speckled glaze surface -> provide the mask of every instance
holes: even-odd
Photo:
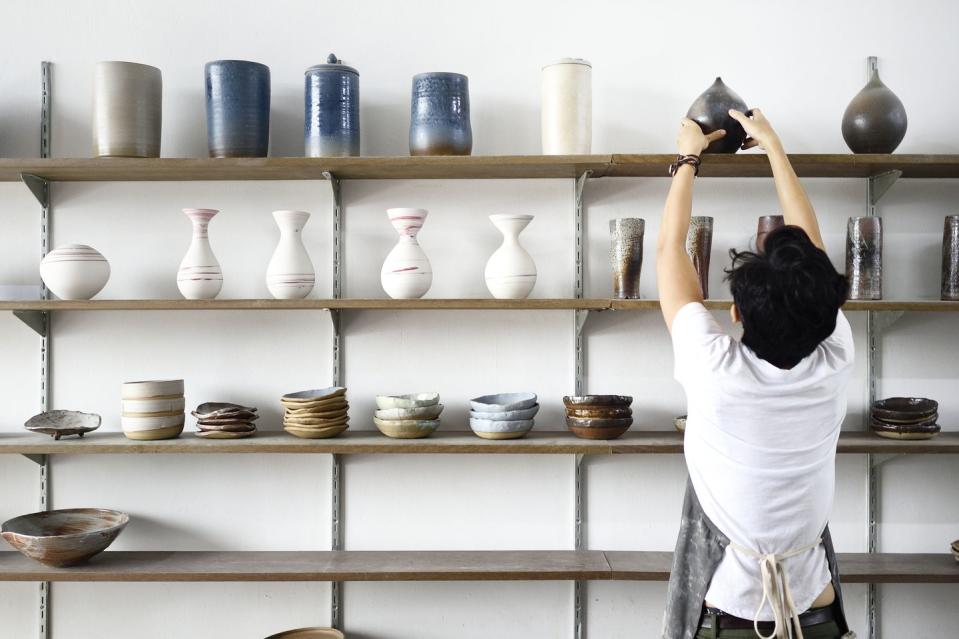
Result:
[[[619,299],[640,299],[640,280],[643,258],[643,249],[645,222],[642,218],[621,218],[609,220],[609,226],[611,246],[610,257],[613,285],[613,297]]]
[[[208,62],[205,66],[205,79],[208,146],[210,157],[264,157],[268,156],[269,140],[271,86],[269,67],[260,63],[238,60],[219,60]]]
[[[329,54],[326,64],[311,66],[305,73],[305,126],[304,131],[306,157],[360,156],[359,75],[356,69],[342,64],[334,54]]]
[[[567,416],[577,418],[615,418],[628,417],[632,416],[632,409],[625,406],[593,406],[586,405],[578,407],[565,409]]]
[[[279,210],[272,213],[280,232],[280,239],[268,265],[266,276],[266,284],[272,296],[277,299],[300,299],[306,297],[312,290],[315,284],[315,269],[302,240],[302,230],[311,216],[304,211]]]
[[[8,520],[2,524],[2,536],[21,553],[46,565],[54,567],[72,566],[83,562],[107,548],[123,530],[130,520],[127,514],[113,510],[90,508],[74,508],[33,513]]]
[[[691,260],[698,275],[704,299],[708,299],[709,267],[712,247],[713,225],[713,218],[706,216],[692,216],[686,242],[686,248]]]
[[[433,274],[430,261],[417,240],[417,236],[424,224],[428,213],[425,209],[403,208],[393,208],[386,210],[390,221],[399,236],[399,240],[387,256],[381,268],[381,284],[385,292],[393,299],[415,299],[423,297],[431,287]]]
[[[118,61],[97,62],[94,79],[93,132],[93,156],[98,157],[160,157],[162,116],[162,74],[159,68],[138,63]]]
[[[214,299],[222,289],[223,277],[222,270],[210,244],[208,229],[210,222],[220,211],[211,209],[183,209],[183,213],[189,218],[192,224],[191,242],[177,272],[177,287],[185,299]]]
[[[41,278],[50,291],[60,298],[66,300],[89,300],[102,290],[108,281],[111,273],[111,268],[105,257],[92,247],[81,244],[66,244],[58,247],[43,257],[39,269]]]
[[[717,77],[712,85],[695,100],[687,112],[687,117],[697,122],[705,133],[710,133],[719,129],[726,129],[726,134],[723,138],[712,143],[708,146],[705,152],[710,153],[735,153],[740,149],[746,137],[744,128],[728,114],[729,109],[735,109],[745,113],[748,107],[741,97],[724,83],[721,78]]]
[[[882,300],[882,219],[877,217],[853,217],[848,220],[846,246],[846,275],[849,285],[849,300]]]
[[[784,216],[780,215],[766,215],[758,217],[756,241],[756,248],[759,253],[764,253],[765,240],[769,233],[785,226]]]
[[[880,79],[878,70],[874,69],[869,81],[851,101],[844,112],[841,128],[843,137],[849,148],[855,153],[891,153],[898,147],[905,135],[907,128],[907,117],[903,103]]]
[[[455,73],[433,72],[415,75],[412,81],[411,114],[409,140],[411,155],[470,155],[472,148],[472,133],[470,119],[469,89],[467,76]]]
[[[942,250],[942,272],[941,299],[955,301],[959,300],[959,215],[945,216]]]
[[[53,436],[56,441],[65,436],[77,435],[82,438],[85,433],[95,431],[101,425],[101,415],[68,410],[54,410],[35,415],[25,422],[24,426],[29,431]]]

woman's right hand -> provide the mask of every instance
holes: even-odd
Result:
[[[734,109],[729,109],[729,115],[743,126],[746,132],[747,136],[741,148],[747,149],[759,146],[768,152],[779,147],[780,143],[778,136],[769,122],[757,107],[748,111],[748,115]]]

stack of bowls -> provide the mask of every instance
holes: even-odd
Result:
[[[627,431],[633,422],[631,405],[633,397],[616,395],[586,395],[582,396],[564,396],[564,404],[566,408],[568,429],[579,438],[604,440],[617,438]]]
[[[382,434],[393,438],[423,438],[433,433],[441,423],[439,417],[444,407],[439,401],[439,393],[420,393],[403,395],[382,395],[376,397],[377,409],[373,421]]]
[[[925,398],[903,397],[893,397],[877,401],[873,404],[871,412],[873,431],[878,435],[886,438],[915,440],[932,438],[940,432],[940,427],[937,423],[938,417],[938,402]]]
[[[126,437],[135,440],[158,440],[178,437],[183,430],[185,418],[184,383],[182,379],[176,380],[138,381],[124,383],[121,389],[122,405],[121,426]]]
[[[533,428],[534,418],[539,409],[536,393],[502,393],[478,397],[471,400],[470,427],[477,436],[486,439],[512,439],[524,437]]]
[[[236,404],[224,402],[207,402],[199,405],[191,414],[197,419],[197,437],[213,439],[235,439],[248,437],[256,433],[256,427],[253,422],[259,418],[256,407],[248,407]]]
[[[283,424],[286,432],[302,438],[329,438],[340,434],[348,428],[348,404],[346,396],[346,389],[342,387],[329,387],[327,388],[301,391],[284,395],[280,400],[285,409]]]

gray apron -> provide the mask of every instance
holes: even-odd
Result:
[[[692,484],[688,481],[683,508],[682,521],[676,545],[667,594],[667,601],[662,634],[663,639],[694,639],[698,629],[708,586],[725,553],[730,541],[709,519],[703,511]],[[844,636],[853,639],[856,635],[850,632],[844,615],[837,560],[827,525],[822,534],[822,541],[826,554],[836,598],[833,607],[836,622]]]

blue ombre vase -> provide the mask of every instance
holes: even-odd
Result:
[[[412,81],[410,138],[410,154],[414,156],[421,155],[470,155],[472,148],[468,83],[467,76],[454,73],[432,72],[415,75]]]
[[[358,70],[341,63],[334,54],[329,54],[327,63],[310,67],[305,73],[305,153],[307,157],[360,156],[359,81]]]
[[[267,157],[269,146],[270,104],[270,68],[260,63],[237,60],[218,60],[205,64],[206,107],[209,157]]]

